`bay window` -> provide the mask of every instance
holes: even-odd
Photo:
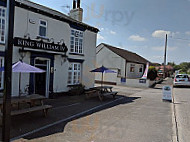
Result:
[[[72,29],[71,31],[70,44],[70,52],[73,53],[82,54],[83,52],[83,31],[76,30]]]
[[[5,26],[6,22],[5,24],[6,19],[5,14],[6,16],[6,12],[5,8],[1,7],[0,8],[0,43],[5,43]]]
[[[4,78],[4,72],[1,71],[0,74],[0,89],[3,89],[3,84],[4,80],[3,82]],[[1,69],[4,65],[4,58],[2,57],[0,57],[0,67]]]

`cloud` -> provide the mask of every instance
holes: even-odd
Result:
[[[100,28],[100,31],[104,31],[104,28]]]
[[[138,35],[131,35],[129,38],[129,40],[138,41],[145,41],[146,39],[145,38]]]
[[[157,51],[164,51],[165,49],[165,47],[163,46],[155,46],[157,47],[152,47],[152,50]],[[170,51],[174,51],[178,48],[176,47],[167,47],[167,50]]]
[[[173,33],[170,31],[161,30],[157,30],[152,33],[152,37],[161,38],[165,38],[166,34],[171,35]]]
[[[186,35],[190,35],[190,31],[186,31],[185,33]]]
[[[110,33],[110,34],[115,35],[116,33],[116,32],[111,30]]]
[[[188,45],[190,48],[190,43]]]
[[[98,33],[97,35],[97,39],[100,40],[105,40],[105,37],[104,37]]]

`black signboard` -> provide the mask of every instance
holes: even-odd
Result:
[[[42,40],[40,41],[28,39],[18,38],[20,37],[15,37],[14,40],[14,46],[24,47],[28,48],[37,49],[47,50],[49,51],[62,52],[66,53],[68,50],[67,46],[63,43],[62,45],[51,43],[47,43],[42,41]]]
[[[139,83],[146,83],[146,79],[139,79]]]

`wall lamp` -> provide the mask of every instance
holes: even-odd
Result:
[[[21,58],[22,61],[26,55],[27,51],[24,50],[24,47],[20,48],[19,49],[19,54]]]
[[[29,39],[30,39],[30,34],[28,33],[27,32],[24,36],[24,38]]]

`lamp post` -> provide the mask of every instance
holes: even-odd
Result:
[[[14,16],[15,4],[15,0],[7,0],[6,20],[6,25],[5,44],[5,72],[4,83],[4,87],[3,106],[3,118],[2,137],[2,141],[5,142],[9,142],[10,140],[10,130],[11,118],[10,114],[11,110],[11,102],[12,84],[12,60],[13,42],[14,23]]]
[[[166,33],[165,46],[164,59],[164,65],[163,78],[167,77],[165,76],[166,70],[166,63],[167,49],[167,35]]]

